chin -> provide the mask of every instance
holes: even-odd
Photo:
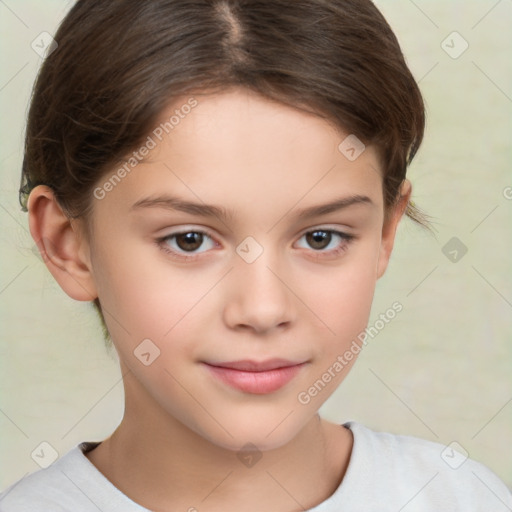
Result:
[[[292,423],[291,418],[282,421],[286,415],[282,415],[277,422],[274,418],[262,419],[259,420],[257,415],[251,415],[250,417],[242,418],[233,418],[224,424],[225,430],[215,424],[212,429],[205,431],[204,426],[195,432],[211,443],[228,450],[238,452],[245,446],[249,444],[254,445],[260,451],[267,451],[280,448],[292,441],[307,423],[307,419],[301,422],[297,421],[297,417]]]

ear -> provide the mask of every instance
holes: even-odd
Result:
[[[42,258],[50,272],[68,296],[76,300],[83,301],[91,301],[98,297],[93,277],[89,254],[89,247],[78,222],[69,218],[63,211],[57,201],[51,188],[44,185],[39,185],[32,190],[29,197],[27,206],[29,214],[29,226],[31,234],[36,243]]]
[[[384,273],[388,265],[394,243],[396,231],[399,223],[405,212],[411,196],[412,186],[409,180],[405,179],[402,183],[400,191],[400,197],[398,202],[388,216],[385,215],[385,220],[384,220],[381,240],[381,244],[377,266],[377,279],[379,279]]]

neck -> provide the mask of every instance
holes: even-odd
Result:
[[[236,510],[277,512],[302,510],[314,507],[331,496],[340,484],[349,461],[353,435],[347,428],[327,422],[316,414],[293,439],[279,448],[250,456],[231,451],[210,442],[170,415],[148,396],[132,374],[127,374],[125,381],[125,412],[122,422],[113,434],[86,456],[118,489],[135,502],[150,510],[206,510],[210,512]]]

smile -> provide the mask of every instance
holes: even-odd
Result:
[[[215,378],[230,386],[247,393],[258,394],[267,394],[278,390],[283,387],[294,378],[307,363],[305,362],[299,363],[288,361],[275,359],[260,363],[252,361],[239,361],[223,363],[204,363],[205,366]]]

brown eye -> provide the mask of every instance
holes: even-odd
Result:
[[[211,249],[215,248],[217,245],[213,238],[206,232],[198,230],[189,230],[187,231],[176,232],[156,240],[157,246],[170,255],[179,259],[186,260],[190,260],[197,257]]]
[[[303,241],[301,245],[303,249],[309,249],[310,253],[316,258],[325,257],[334,257],[344,252],[348,249],[349,245],[357,236],[332,229],[314,229],[305,233],[301,236],[300,240]]]
[[[320,230],[316,230],[306,234],[306,239],[308,244],[314,249],[325,249],[329,244],[332,238],[332,234],[330,231]]]
[[[202,245],[203,241],[203,234],[199,232],[187,232],[181,234],[175,235],[176,243],[179,248],[185,251],[193,251],[198,249]]]

